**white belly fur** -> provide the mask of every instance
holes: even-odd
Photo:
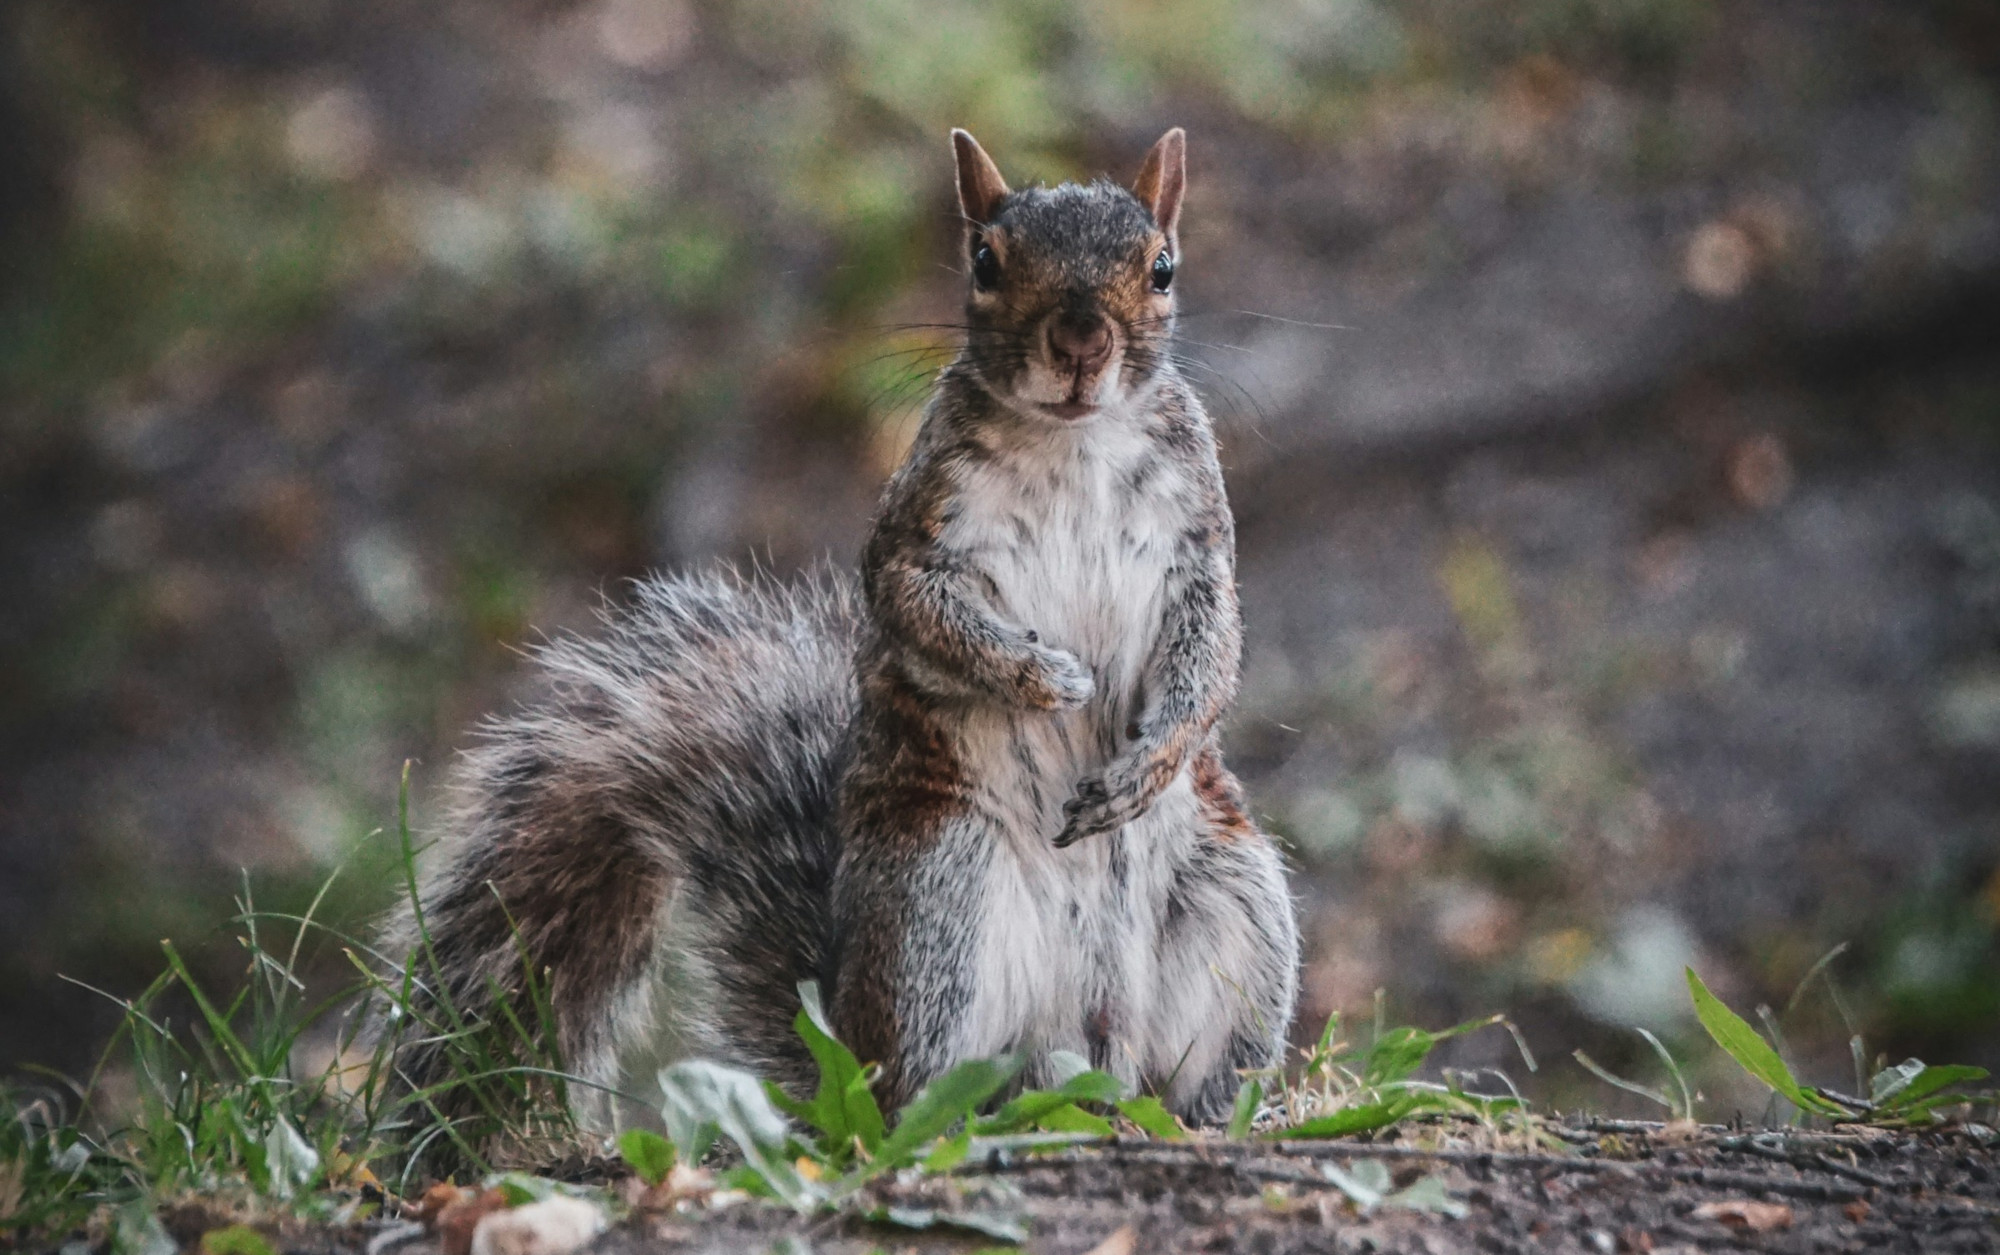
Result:
[[[990,580],[994,611],[1082,660],[1091,669],[1097,690],[1087,707],[1064,715],[980,709],[965,723],[965,762],[981,766],[979,823],[995,841],[978,948],[977,1000],[961,1027],[960,1058],[1026,1048],[1040,1060],[1053,1048],[1089,1055],[1091,1024],[1109,1031],[1108,1068],[1132,1080],[1165,1050],[1175,1056],[1189,1044],[1135,1040],[1154,1016],[1157,938],[1171,880],[1196,832],[1196,802],[1183,774],[1140,820],[1062,851],[1050,844],[1063,825],[1062,806],[1082,776],[1102,769],[1127,742],[1124,730],[1143,704],[1142,675],[1161,628],[1166,580],[1179,526],[1172,482],[1160,482],[1135,502],[1118,487],[1136,451],[1111,441],[1097,447],[1052,449],[1045,464],[987,466],[976,472],[948,537]]]

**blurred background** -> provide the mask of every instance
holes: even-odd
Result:
[[[223,930],[245,868],[260,905],[295,910],[343,859],[330,910],[356,926],[391,894],[385,841],[406,757],[420,832],[455,747],[520,684],[524,644],[589,623],[629,576],[726,559],[782,572],[854,557],[878,485],[908,440],[959,296],[947,126],[968,125],[1015,182],[1132,173],[1164,127],[1190,129],[1182,324],[1226,444],[1249,636],[1245,696],[1228,732],[1233,761],[1294,861],[1308,947],[1300,1032],[1336,1009],[1431,1025],[1506,1010],[1543,1056],[1542,1097],[1618,1105],[1567,1053],[1657,1076],[1632,1025],[1692,1049],[1684,963],[1740,1008],[1782,1003],[1826,949],[1871,1051],[2000,1067],[2000,10],[1982,0],[1179,0],[991,5],[954,0],[14,0],[0,15],[0,1061],[84,1071],[117,1011],[57,974],[130,995],[156,971],[170,935],[225,981],[243,964]],[[1818,992],[1786,1020],[1789,1047],[1816,1080],[1843,1084],[1848,1030]],[[1506,1062],[1512,1047],[1472,1040],[1460,1062]]]

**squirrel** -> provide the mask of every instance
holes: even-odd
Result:
[[[874,1088],[891,1110],[958,1061],[1022,1050],[1027,1083],[1052,1083],[1051,1051],[1078,1053],[1194,1124],[1228,1118],[1242,1071],[1280,1064],[1297,991],[1298,936],[1283,863],[1223,762],[1215,727],[1237,690],[1241,643],[1232,524],[1210,420],[1172,355],[1186,137],[1177,127],[1157,141],[1130,190],[1108,180],[1013,190],[971,134],[953,131],[967,283],[963,350],[940,374],[911,450],[884,490],[855,580],[825,572],[789,587],[721,572],[646,579],[596,637],[564,637],[538,652],[544,695],[486,729],[461,763],[441,857],[417,890],[438,994],[476,1012],[522,992],[523,959],[542,974],[564,1065],[602,1084],[616,1080],[620,1051],[665,1028],[681,1050],[750,1068],[791,1089],[810,1085],[814,1061],[792,1029],[803,980],[821,983],[834,1029],[859,1058],[879,1065]],[[413,1087],[446,1079],[436,1039],[401,1045],[397,1067]],[[392,936],[416,946],[415,913],[407,906]],[[662,964],[679,977],[672,997],[653,996]]]

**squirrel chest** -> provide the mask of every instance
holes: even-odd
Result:
[[[1143,433],[1119,422],[1058,431],[1028,448],[1011,449],[969,470],[962,485],[961,506],[943,538],[978,570],[996,613],[1037,632],[1046,644],[1073,654],[1091,670],[1096,692],[1084,709],[1064,715],[1007,720],[1017,730],[1039,730],[1065,750],[1043,765],[1063,778],[1052,782],[1058,789],[1112,757],[1129,722],[1143,710],[1142,674],[1161,630],[1166,581],[1189,515],[1182,472]]]
[[[976,705],[961,724],[964,758],[976,776],[980,812],[998,821],[999,842],[971,856],[985,864],[979,896],[978,993],[960,1026],[967,1053],[990,1053],[1027,1045],[1074,1050],[1123,1073],[1131,1061],[1106,1049],[1104,1025],[1130,1026],[1150,1013],[1155,964],[1152,952],[1172,875],[1197,827],[1192,794],[1184,782],[1169,789],[1149,813],[1123,829],[1063,851],[1050,843],[1063,824],[1061,807],[1081,777],[1104,768],[1129,740],[1126,727],[1146,710],[1143,676],[1162,629],[1168,580],[1188,517],[1184,474],[1138,431],[1109,424],[1069,431],[971,468],[943,540],[977,571],[996,614],[1036,631],[1047,645],[1073,653],[1091,671],[1095,693],[1081,709],[1057,714]]]

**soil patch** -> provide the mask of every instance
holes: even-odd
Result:
[[[1978,1126],[1929,1132],[1774,1132],[1716,1126],[1674,1128],[1637,1122],[1579,1121],[1547,1125],[1544,1150],[1510,1149],[1426,1130],[1387,1143],[1122,1142],[1056,1155],[1002,1159],[945,1176],[911,1176],[875,1187],[867,1202],[906,1216],[1014,1218],[1031,1233],[1023,1250],[1050,1255],[1084,1255],[1129,1225],[1133,1251],[1361,1252],[1510,1252],[1841,1251],[2000,1252],[2000,1138]],[[749,1205],[636,1216],[598,1239],[592,1251],[631,1255],[788,1249],[826,1253],[970,1251],[997,1246],[992,1238],[938,1228],[922,1231],[847,1216],[803,1219],[771,1206]],[[1365,1212],[1328,1177],[1327,1166],[1349,1173],[1364,1160],[1385,1165],[1396,1189],[1434,1176],[1459,1214],[1383,1206]],[[294,1249],[428,1255],[436,1245],[412,1228],[383,1225],[364,1232],[302,1234]]]

